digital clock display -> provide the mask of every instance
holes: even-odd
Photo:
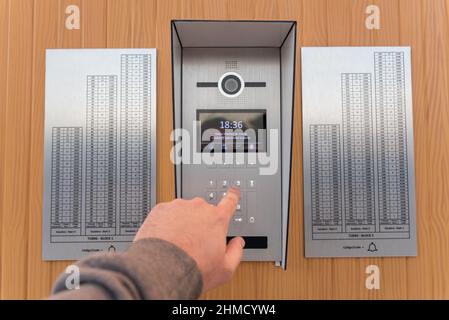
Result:
[[[202,152],[266,152],[266,110],[258,109],[242,109],[238,110],[222,109],[216,109],[214,110],[197,110],[197,119],[200,123],[201,133],[199,136],[200,141],[199,145]]]

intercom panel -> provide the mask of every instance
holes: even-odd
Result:
[[[183,128],[190,131],[190,136],[196,138],[193,142],[197,147],[193,153],[216,152],[223,154],[211,163],[184,164],[182,170],[182,198],[204,197],[210,204],[217,204],[223,196],[230,185],[239,186],[241,193],[241,199],[229,228],[229,236],[242,236],[250,238],[244,253],[244,259],[273,260],[280,261],[281,231],[281,176],[278,167],[272,175],[260,175],[258,157],[259,153],[271,154],[277,157],[272,165],[280,164],[280,154],[275,150],[267,150],[280,144],[279,139],[268,144],[267,133],[271,129],[280,130],[280,91],[279,48],[212,48],[208,49],[188,48],[184,50],[183,89],[183,107],[182,114]],[[222,136],[214,141],[207,139],[206,134],[208,129],[216,130]],[[255,134],[252,138],[244,134],[247,129],[253,129]],[[232,142],[226,135],[226,131],[234,133]],[[235,134],[241,128],[242,135]],[[191,124],[198,122],[196,128]],[[211,138],[217,138],[214,134]]]
[[[177,197],[188,199],[201,197],[213,205],[217,205],[231,185],[240,187],[241,197],[229,227],[228,240],[238,235],[245,238],[244,260],[255,261],[274,261],[278,266],[286,267],[287,239],[290,193],[291,147],[292,143],[296,24],[292,21],[189,21],[177,20],[172,22],[173,111],[174,128],[180,130],[172,136],[174,147],[173,158],[175,165],[175,187]]]

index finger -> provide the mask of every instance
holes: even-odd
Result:
[[[229,219],[233,216],[240,198],[240,192],[239,188],[232,186],[227,190],[226,194],[221,200],[217,206],[219,209],[223,211],[228,219]]]

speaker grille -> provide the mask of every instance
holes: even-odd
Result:
[[[244,107],[248,105],[248,98],[247,93],[245,90],[237,97],[235,97],[231,98],[223,96],[220,92],[219,94],[218,89],[215,94],[215,103],[217,107],[226,109],[236,107]]]
[[[225,69],[238,69],[238,61],[234,60],[225,60]]]

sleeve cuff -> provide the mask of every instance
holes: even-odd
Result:
[[[122,253],[101,253],[90,256],[82,260],[77,264],[80,269],[80,291],[86,285],[98,287],[112,299],[196,299],[201,295],[203,284],[202,275],[195,261],[185,252],[175,245],[164,240],[153,238],[146,238],[138,241],[131,245],[127,251]],[[53,294],[66,290],[65,283],[67,275],[63,274],[57,281],[53,290]]]

